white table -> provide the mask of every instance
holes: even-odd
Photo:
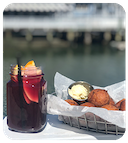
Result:
[[[108,134],[108,135],[100,133],[93,132],[80,129],[72,127],[71,127],[68,125],[63,123],[58,120],[58,116],[54,115],[47,115],[47,124],[43,131],[42,131],[38,133],[20,133],[12,131],[9,130],[7,124],[7,117],[4,118],[3,123],[3,129],[6,136],[8,136],[8,138],[14,139],[27,140],[31,139],[32,140],[38,139],[39,140],[55,140],[62,139],[60,140],[69,139],[79,139],[84,140],[88,139],[97,140],[103,139],[101,140],[114,140],[122,137],[122,135],[117,135],[119,136]]]

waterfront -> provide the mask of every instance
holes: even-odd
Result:
[[[30,60],[34,60],[37,66],[42,66],[44,74],[44,78],[48,81],[48,93],[54,92],[54,76],[56,72],[58,72],[76,81],[81,80],[88,82],[93,85],[101,86],[105,86],[109,85],[125,80],[125,15],[125,11],[119,4],[99,3],[83,3],[61,4],[34,4],[19,3],[15,4],[11,4],[4,10],[3,15],[3,108],[4,106],[3,117],[7,116],[6,115],[6,84],[10,78],[9,73],[11,64],[16,64],[16,58],[17,54],[21,53],[21,64],[24,65]]]
[[[94,45],[87,46],[83,45],[79,45],[71,47],[63,48],[48,48],[44,51],[37,50],[36,54],[31,51],[29,52],[26,51],[26,54],[22,56],[21,61],[23,65],[28,62],[28,61],[33,59],[35,62],[37,66],[41,65],[43,69],[44,75],[45,73],[44,77],[48,82],[48,93],[50,93],[54,92],[54,76],[56,72],[58,72],[76,81],[81,80],[87,81],[93,85],[101,86],[105,86],[109,85],[125,80],[125,49],[124,51],[120,51],[116,49],[111,48],[109,45],[93,44]],[[16,59],[14,55],[10,56],[4,56],[3,63],[3,108],[4,106],[3,116],[6,116],[6,85],[7,81],[10,79],[9,72],[11,63],[12,64],[16,64]],[[9,49],[7,52],[5,47],[4,49],[4,53],[9,53]],[[17,51],[16,48],[15,51]]]

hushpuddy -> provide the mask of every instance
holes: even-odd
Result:
[[[104,108],[108,110],[120,110],[118,108],[113,105],[109,104],[105,104],[107,105],[104,105],[100,108]]]
[[[64,101],[68,102],[70,105],[74,105],[78,106],[78,103],[71,99],[68,99]]]
[[[120,106],[121,102],[125,100],[125,98],[123,98],[123,99],[119,101],[114,105],[118,108],[120,108]]]
[[[86,103],[83,103],[79,106],[84,106],[91,107],[95,107],[95,105],[94,104],[89,102],[84,102]]]
[[[126,100],[123,100],[120,105],[120,109],[121,111],[125,111],[126,109]]]
[[[89,102],[94,104],[95,106],[100,107],[104,105],[109,103],[110,97],[106,90],[100,89],[95,89],[91,91],[88,96],[88,100]]]

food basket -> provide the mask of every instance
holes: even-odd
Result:
[[[79,117],[66,116],[62,115],[58,115],[59,122],[60,121],[61,121],[66,124],[71,125],[69,126],[74,127],[85,130],[90,131],[102,133],[108,134],[123,135],[125,131],[125,128],[122,128],[105,120],[94,114],[90,112],[88,112],[83,115]],[[54,93],[51,94],[54,95],[55,95],[55,91]]]
[[[58,73],[56,73],[54,81],[55,91],[54,93],[50,94],[48,94],[48,103],[47,110],[49,114],[51,114],[58,115],[58,119],[66,124],[71,125],[69,126],[74,127],[85,130],[90,131],[108,134],[122,135],[125,131],[125,111],[111,111],[106,109],[95,107],[72,106],[68,104],[65,100],[69,98],[67,92],[67,87],[74,82],[75,81],[73,81]],[[116,102],[115,103],[122,99],[123,98],[125,98],[125,81],[110,86],[103,88],[106,89],[114,100]],[[92,86],[95,88],[102,88],[100,87]],[[62,83],[63,81],[63,85]]]
[[[66,124],[71,125],[69,126],[74,127],[85,130],[90,131],[102,133],[109,134],[121,135],[124,134],[125,130],[124,128],[121,128],[116,125],[113,124],[108,122],[107,121],[102,119],[101,121],[96,119],[96,115],[94,114],[92,114],[93,118],[93,120],[87,119],[87,115],[89,113],[85,113],[87,114],[84,114],[85,115],[81,117],[77,117],[63,116],[59,115],[59,117],[58,117],[60,121],[62,121]]]

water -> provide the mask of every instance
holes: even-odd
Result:
[[[92,45],[87,47],[83,46],[78,46],[73,48],[69,47],[65,48],[53,48],[45,50],[45,52],[29,53],[22,57],[21,61],[23,65],[27,63],[30,60],[34,60],[37,66],[41,65],[43,69],[44,75],[45,73],[44,78],[47,80],[48,84],[48,93],[50,93],[54,92],[54,76],[56,72],[58,72],[76,81],[81,80],[86,81],[91,84],[93,85],[102,86],[102,87],[116,83],[125,80],[125,51],[119,51],[108,46],[94,45]],[[9,73],[11,64],[16,64],[16,60],[14,56],[4,56],[3,63],[3,105],[4,109],[3,114],[4,118],[6,115],[6,84],[10,78]]]

